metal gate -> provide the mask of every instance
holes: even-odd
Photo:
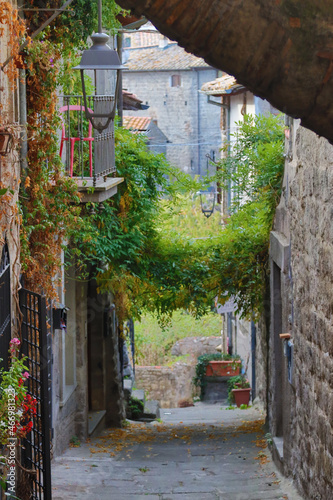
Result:
[[[2,256],[0,266],[0,358],[2,358],[1,366],[2,366],[6,372],[8,369],[8,357],[9,343],[11,339],[11,297],[10,274],[10,264],[9,253],[7,244],[4,244],[2,251]]]
[[[24,289],[20,289],[20,308],[23,315],[22,330],[22,354],[27,357],[26,363],[30,376],[28,380],[28,393],[37,400],[37,411],[33,421],[33,429],[22,442],[22,464],[25,468],[35,471],[32,477],[32,487],[31,498],[37,500],[51,500],[51,459],[50,454],[51,436],[51,335],[47,329],[46,301],[44,297]]]

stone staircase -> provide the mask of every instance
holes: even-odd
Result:
[[[159,402],[155,400],[146,400],[145,395],[145,391],[142,389],[138,389],[134,388],[134,383],[133,379],[124,379],[124,393],[126,402],[128,403],[131,397],[140,400],[144,404],[144,408],[143,413],[141,417],[138,421],[143,422],[150,422],[160,418],[160,411]]]

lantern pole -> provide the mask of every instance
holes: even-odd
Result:
[[[102,33],[102,0],[98,0],[98,32],[101,33]]]

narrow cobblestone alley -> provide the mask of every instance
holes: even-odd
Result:
[[[68,499],[129,500],[133,499],[168,500],[264,500],[268,499],[295,500],[302,499],[288,481],[280,476],[272,461],[266,444],[263,427],[264,415],[254,408],[246,410],[227,410],[219,405],[198,403],[192,408],[161,410],[162,421],[151,424],[132,423],[125,429],[107,429],[101,436],[68,451],[53,461],[52,475],[53,487],[53,500]]]

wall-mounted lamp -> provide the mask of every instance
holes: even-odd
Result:
[[[95,129],[100,133],[107,128],[115,116],[120,79],[120,71],[125,68],[121,64],[117,51],[110,48],[107,44],[109,36],[102,32],[102,1],[98,0],[98,33],[92,35],[91,38],[93,43],[92,47],[87,50],[83,51],[82,57],[79,65],[73,68],[80,70],[85,110],[85,115]],[[95,112],[88,111],[87,98],[84,79],[84,71],[95,70],[95,84],[96,82],[96,71],[112,70],[117,72],[116,88],[115,92],[113,108],[109,113]]]
[[[208,218],[213,214],[215,206],[215,191],[200,191],[200,198],[201,210],[205,217]]]
[[[0,129],[0,156],[7,156],[9,153],[11,149],[13,140],[13,137],[11,133],[4,129]]]

